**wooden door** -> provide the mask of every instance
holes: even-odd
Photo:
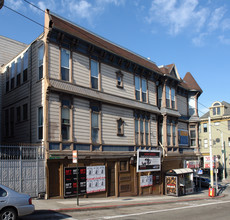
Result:
[[[49,197],[56,197],[60,196],[60,163],[56,162],[54,163],[49,163]]]
[[[108,196],[115,196],[115,164],[114,162],[110,162],[109,164],[108,162]]]

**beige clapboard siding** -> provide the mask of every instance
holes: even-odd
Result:
[[[84,99],[76,98],[74,98],[73,103],[73,138],[75,142],[82,143],[89,143],[90,141],[90,114],[89,101]]]
[[[187,123],[179,122],[178,123],[178,129],[188,130],[188,124]]]
[[[59,61],[60,63],[59,58],[60,60],[59,55],[59,47],[55,45],[51,44],[49,44],[48,55],[49,53],[48,57],[49,55],[48,71],[50,78],[60,79],[60,74],[59,65],[60,67]]]
[[[134,143],[134,124],[133,111],[129,109],[121,108],[120,107],[103,104],[102,107],[102,142],[103,144],[116,145],[133,145]],[[117,120],[121,118],[124,122],[124,136],[117,136]]]
[[[43,106],[42,100],[43,92],[43,80],[38,80],[39,69],[38,68],[38,48],[43,45],[43,41],[39,40],[41,41],[37,41],[36,43],[32,45],[32,58],[33,56],[32,63],[32,80],[31,87],[32,85],[31,92],[31,129],[32,141],[34,142],[38,141],[38,107]]]
[[[104,64],[102,62],[101,67],[101,78],[102,92],[103,92],[116,95],[119,96],[131,99],[135,99],[134,94],[134,78],[133,74],[132,74],[122,71],[123,75],[123,89],[116,86],[117,82],[116,81],[116,71],[118,71],[118,69],[112,67]]]
[[[180,95],[177,95],[177,102],[178,110],[181,115],[187,115],[187,110],[188,106],[187,102],[187,98]]]
[[[49,95],[48,119],[49,121],[49,141],[59,141],[60,137],[60,132],[61,130],[59,121],[60,115],[60,106],[59,95],[50,93],[52,94]]]
[[[154,105],[156,105],[156,87],[155,82],[149,80],[148,82],[148,86],[149,100],[149,104]]]
[[[73,83],[81,86],[88,87],[90,86],[90,79],[89,62],[89,58],[87,57],[73,52],[72,58],[73,72]]]
[[[156,116],[152,114],[151,113],[150,122],[150,142],[151,146],[157,146],[157,121],[155,120]]]

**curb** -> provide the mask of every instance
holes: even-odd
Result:
[[[124,204],[110,205],[98,206],[84,207],[68,208],[58,209],[54,209],[46,210],[50,212],[55,212],[64,213],[69,212],[82,211],[99,210],[108,209],[121,208],[139,206],[145,206],[161,204],[166,204],[178,202],[194,201],[210,199],[222,198],[226,195],[220,195],[222,196],[210,197],[195,198],[189,199],[180,199],[174,200],[158,201],[142,203],[136,203]]]

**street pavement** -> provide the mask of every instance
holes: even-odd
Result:
[[[33,203],[35,206],[35,215],[40,214],[38,213],[53,212],[51,211],[62,213],[80,211],[103,209],[108,209],[120,207],[138,206],[142,206],[158,204],[180,202],[201,200],[217,198],[222,198],[226,195],[224,190],[219,190],[220,193],[214,197],[210,197],[209,194],[208,189],[203,189],[200,191],[190,195],[186,195],[178,197],[164,195],[160,196],[156,195],[125,197],[118,197],[96,198],[79,198],[78,205],[77,204],[77,198],[55,199],[47,199],[49,200],[41,199],[33,199]],[[221,184],[226,188],[228,183],[226,182]]]

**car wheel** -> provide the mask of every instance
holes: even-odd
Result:
[[[16,220],[17,218],[17,214],[15,210],[11,208],[7,208],[3,210],[0,214],[0,220]]]

